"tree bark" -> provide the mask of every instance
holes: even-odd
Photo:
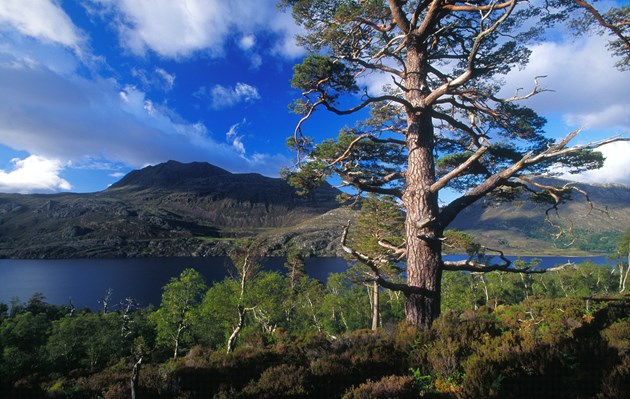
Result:
[[[132,399],[136,399],[137,397],[137,393],[138,383],[141,365],[142,361],[142,357],[140,357],[138,361],[134,364],[132,371],[131,384],[131,397]]]
[[[373,307],[372,324],[372,331],[376,331],[378,329],[379,323],[379,286],[377,281],[374,281],[372,286],[373,292],[373,299],[372,303]]]
[[[406,211],[405,230],[407,242],[407,283],[410,289],[406,294],[405,306],[407,322],[413,325],[430,327],[434,319],[438,317],[440,312],[441,280],[441,240],[442,229],[439,220],[438,194],[430,189],[435,182],[434,128],[431,116],[431,110],[423,107],[423,99],[427,95],[426,72],[426,56],[419,41],[408,46],[406,87],[420,89],[407,92],[407,99],[415,108],[407,110],[407,121],[408,127],[406,140],[408,153],[408,169],[406,173],[406,186],[402,199]]]
[[[180,341],[182,332],[183,331],[185,327],[181,322],[178,326],[175,337],[174,338],[174,350],[173,359],[176,360],[178,356],[179,346]]]
[[[240,303],[237,307],[238,315],[238,322],[228,340],[227,345],[227,353],[230,353],[234,351],[236,341],[241,330],[244,324],[246,310]]]

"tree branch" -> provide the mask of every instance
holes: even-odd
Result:
[[[540,269],[532,269],[528,268],[516,269],[500,265],[487,265],[469,260],[465,260],[461,261],[443,261],[443,270],[448,271],[463,271],[483,273],[497,271],[501,271],[513,273],[534,274],[544,273],[547,271]]]
[[[375,103],[389,101],[397,103],[402,105],[408,109],[413,109],[413,106],[406,100],[402,98],[396,96],[390,95],[383,95],[385,96],[374,97],[370,97],[358,105],[352,108],[345,110],[341,110],[337,108],[332,105],[326,100],[322,98],[318,101],[318,105],[321,104],[328,110],[338,115],[348,115],[359,111],[369,105]]]
[[[502,16],[496,20],[492,26],[484,30],[480,31],[476,37],[468,57],[468,64],[466,70],[457,77],[443,84],[439,87],[435,89],[422,100],[422,107],[429,107],[438,99],[443,95],[447,93],[453,88],[463,85],[476,75],[474,65],[475,59],[483,41],[503,24],[512,12],[516,4],[516,0],[509,0],[503,8],[507,8]],[[487,10],[488,14],[481,16],[482,27],[486,17],[496,9],[497,4],[491,4]],[[434,4],[439,2],[435,0]]]
[[[410,32],[410,23],[406,16],[404,11],[403,6],[406,1],[400,0],[389,0],[388,2],[390,9],[392,13],[393,20],[396,24],[403,32],[408,33]]]
[[[466,169],[483,156],[483,155],[489,148],[485,146],[482,146],[465,161],[445,175],[436,182],[431,185],[430,190],[433,193],[437,193],[441,189],[445,187],[451,180],[457,177],[466,170]]]
[[[392,252],[398,262],[405,258],[407,254],[406,242],[399,246],[395,246],[386,240],[382,239],[378,241],[378,245]]]
[[[483,273],[497,271],[501,271],[513,273],[536,274],[541,273],[545,273],[545,270],[535,269],[528,267],[516,269],[511,267],[512,263],[505,255],[503,251],[486,247],[481,247],[485,250],[498,253],[500,258],[504,262],[495,264],[487,265],[483,263],[474,261],[470,259],[459,261],[443,261],[443,270],[452,271],[466,271],[470,272]]]
[[[473,5],[468,2],[460,2],[466,5],[462,5],[448,4],[443,6],[444,9],[451,11],[465,11],[472,12],[489,11],[506,8],[511,6],[515,1],[511,0],[500,4],[493,3],[488,5],[480,6]]]
[[[566,148],[569,141],[579,133],[579,130],[572,132],[564,139],[559,143],[536,155],[531,152],[524,155],[519,161],[487,178],[484,182],[472,189],[443,208],[440,214],[440,221],[443,227],[447,227],[461,211],[496,188],[506,184],[508,180],[529,166],[535,165],[549,159],[572,153],[578,152],[587,149],[595,149],[607,144],[619,141],[630,141],[630,138],[625,138],[618,136],[598,141]]]
[[[348,221],[342,233],[341,240],[341,244],[342,250],[370,268],[374,274],[374,281],[380,286],[390,290],[403,292],[407,296],[415,293],[416,294],[424,295],[430,297],[434,297],[436,293],[429,290],[401,283],[394,283],[382,277],[380,271],[380,264],[388,264],[389,262],[385,260],[379,261],[355,250],[347,245],[347,236],[351,221]]]
[[[543,92],[552,92],[555,90],[547,89],[543,88],[539,83],[539,79],[548,77],[546,75],[534,76],[534,87],[530,93],[524,95],[520,95],[521,88],[517,89],[515,95],[510,98],[501,100],[495,99],[500,102],[506,103],[519,101],[527,99],[533,97],[533,96]]]
[[[601,26],[607,28],[612,32],[624,43],[626,50],[630,56],[630,38],[623,35],[623,31],[618,27],[630,24],[630,21],[621,23],[618,25],[613,25],[607,22],[599,12],[591,5],[585,1],[581,0],[574,0],[577,4],[589,12]]]
[[[340,177],[351,185],[362,191],[371,192],[381,194],[394,196],[398,198],[402,198],[402,193],[401,189],[391,188],[380,187],[378,181],[372,184],[368,183],[346,173],[340,172],[342,171],[337,171]],[[389,181],[385,181],[380,184],[384,184]],[[390,181],[396,180],[392,178]],[[400,176],[401,179],[403,176]]]

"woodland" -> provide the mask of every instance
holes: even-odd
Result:
[[[132,298],[113,305],[105,292],[100,312],[47,304],[42,294],[0,305],[0,393],[2,398],[449,398],[630,398],[630,306],[626,289],[630,231],[618,242],[615,267],[569,264],[546,270],[537,269],[535,263],[513,262],[464,233],[447,229],[458,213],[482,198],[506,202],[528,192],[532,200],[548,204],[547,215],[563,204],[575,187],[542,185],[535,177],[552,175],[559,169],[574,173],[601,167],[604,160],[596,148],[629,138],[618,136],[587,144],[571,145],[579,130],[555,139],[546,136],[545,119],[521,104],[531,96],[545,94],[540,79],[533,80],[531,90],[500,99],[501,81],[510,70],[527,64],[530,45],[542,40],[550,28],[563,24],[580,33],[591,30],[610,36],[610,51],[619,58],[618,69],[629,70],[630,46],[628,35],[630,7],[619,7],[603,13],[581,0],[516,1],[284,0],[280,6],[290,9],[305,31],[299,40],[310,54],[296,67],[292,85],[303,93],[291,108],[302,117],[288,143],[297,152],[297,166],[284,175],[293,186],[305,193],[336,175],[361,198],[361,215],[343,231],[342,248],[356,265],[321,282],[304,275],[300,250],[289,251],[284,275],[259,269],[260,249],[255,240],[237,242],[231,252],[233,272],[230,278],[211,284],[190,268],[165,286],[159,307],[137,308]],[[309,123],[319,109],[339,115],[355,114],[366,118],[329,139],[315,144],[307,135]],[[389,75],[391,82],[379,95],[361,90],[361,77],[372,72]],[[440,207],[439,192],[447,188],[460,196]],[[443,261],[443,252],[467,253],[463,262]]]
[[[480,273],[461,271],[444,274],[442,312],[430,328],[414,326],[405,321],[404,296],[399,292],[380,288],[370,276],[370,268],[358,262],[343,273],[331,274],[325,283],[310,278],[303,272],[303,258],[295,251],[287,258],[285,273],[263,271],[256,242],[241,242],[232,253],[231,277],[209,285],[195,269],[187,269],[164,287],[160,307],[138,307],[132,297],[117,304],[111,303],[111,292],[104,293],[100,311],[48,304],[39,292],[23,303],[16,298],[9,304],[0,304],[0,392],[3,398],[315,398],[326,397],[363,398],[517,398],[540,397],[567,398],[625,398],[630,394],[630,304],[626,289],[629,232],[619,244],[614,268],[589,263],[560,265],[543,273]],[[451,231],[449,240],[474,258],[484,256],[466,233]],[[371,241],[352,233],[347,241],[368,249]],[[537,271],[535,259],[530,265],[518,260],[518,269]],[[402,280],[401,270],[391,269],[389,279]],[[374,220],[374,214],[365,210],[363,218]]]

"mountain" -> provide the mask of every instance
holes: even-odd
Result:
[[[297,247],[307,254],[319,256],[338,254],[339,237],[347,220],[355,219],[357,212],[339,205],[335,198],[341,193],[329,185],[324,185],[306,197],[299,196],[285,181],[256,174],[234,174],[207,163],[182,163],[170,161],[131,172],[104,191],[86,194],[64,193],[45,195],[0,194],[0,258],[58,258],[200,256],[223,255],[234,241],[245,237],[260,236],[264,241],[267,255],[283,256],[288,248]],[[558,231],[545,220],[546,205],[529,202],[525,195],[510,203],[498,203],[481,200],[464,210],[449,227],[473,233],[483,245],[513,254],[579,254],[609,252],[616,244],[616,240],[630,225],[630,187],[621,185],[598,185],[574,184],[589,195],[593,207],[579,194],[550,214],[551,220],[569,232],[565,238],[554,240],[552,235]],[[562,186],[566,181],[548,180],[544,183]]]
[[[570,183],[585,193],[573,192],[569,201],[559,205],[557,212],[551,209],[548,222],[544,215],[550,205],[530,202],[525,194],[515,201],[504,203],[481,200],[464,210],[449,227],[465,231],[474,235],[483,244],[491,248],[502,250],[510,254],[563,254],[610,253],[616,248],[618,238],[630,227],[630,186],[615,184],[596,184]],[[547,185],[562,186],[570,182],[559,179],[541,179],[540,182]],[[557,239],[553,236],[560,231],[557,227],[553,227],[549,222],[561,227],[566,234],[562,237]],[[589,202],[584,194],[588,195]]]
[[[336,197],[340,192],[328,185],[322,186],[307,197],[298,196],[285,181],[256,174],[234,174],[210,164],[197,162],[186,164],[171,161],[133,171],[104,191],[87,194],[64,193],[47,195],[0,194],[0,257],[27,258],[131,257],[138,256],[184,256],[223,253],[229,240],[292,227],[338,208]],[[311,252],[318,253],[322,248],[312,247]]]

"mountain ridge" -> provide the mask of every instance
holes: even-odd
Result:
[[[224,255],[231,245],[242,238],[258,236],[265,242],[267,256],[283,256],[289,248],[298,248],[308,256],[339,256],[339,237],[346,222],[355,218],[358,211],[340,206],[335,198],[342,192],[326,184],[302,198],[283,180],[254,173],[236,174],[207,163],[197,162],[187,164],[170,161],[131,172],[107,189],[94,193],[16,194],[0,194],[0,258],[67,258],[122,257],[201,256]],[[630,225],[630,187],[622,185],[572,183],[589,194],[593,207],[579,194],[552,214],[553,222],[569,233],[557,241],[550,238],[559,231],[545,220],[546,205],[529,202],[524,196],[508,203],[494,202],[484,199],[463,210],[449,227],[472,233],[481,244],[513,254],[583,254],[609,252],[616,244],[616,240]],[[563,180],[546,180],[551,184],[562,186],[568,182]]]
[[[306,197],[298,196],[293,188],[281,179],[266,177],[256,173],[234,174],[210,164],[200,162],[185,164],[173,161],[133,171],[105,190],[94,193],[18,194],[0,194],[0,258],[71,258],[96,257],[177,256],[223,255],[227,247],[227,241],[255,235],[268,230],[291,227],[337,208],[336,196],[341,192],[326,184]],[[310,248],[312,254],[320,254],[321,248]]]
[[[545,217],[545,212],[552,206],[547,203],[537,203],[528,200],[526,193],[511,202],[494,202],[483,199],[461,212],[449,228],[459,229],[474,235],[482,244],[514,254],[530,254],[534,252],[550,254],[566,254],[566,250],[576,254],[597,253],[609,253],[615,250],[619,238],[630,226],[630,186],[614,183],[592,184],[575,182],[554,178],[546,178],[538,180],[544,184],[562,187],[567,184],[582,190],[588,197],[574,190],[569,200],[559,205],[557,210],[551,210],[548,221]],[[562,230],[563,235],[558,238],[553,238]]]

